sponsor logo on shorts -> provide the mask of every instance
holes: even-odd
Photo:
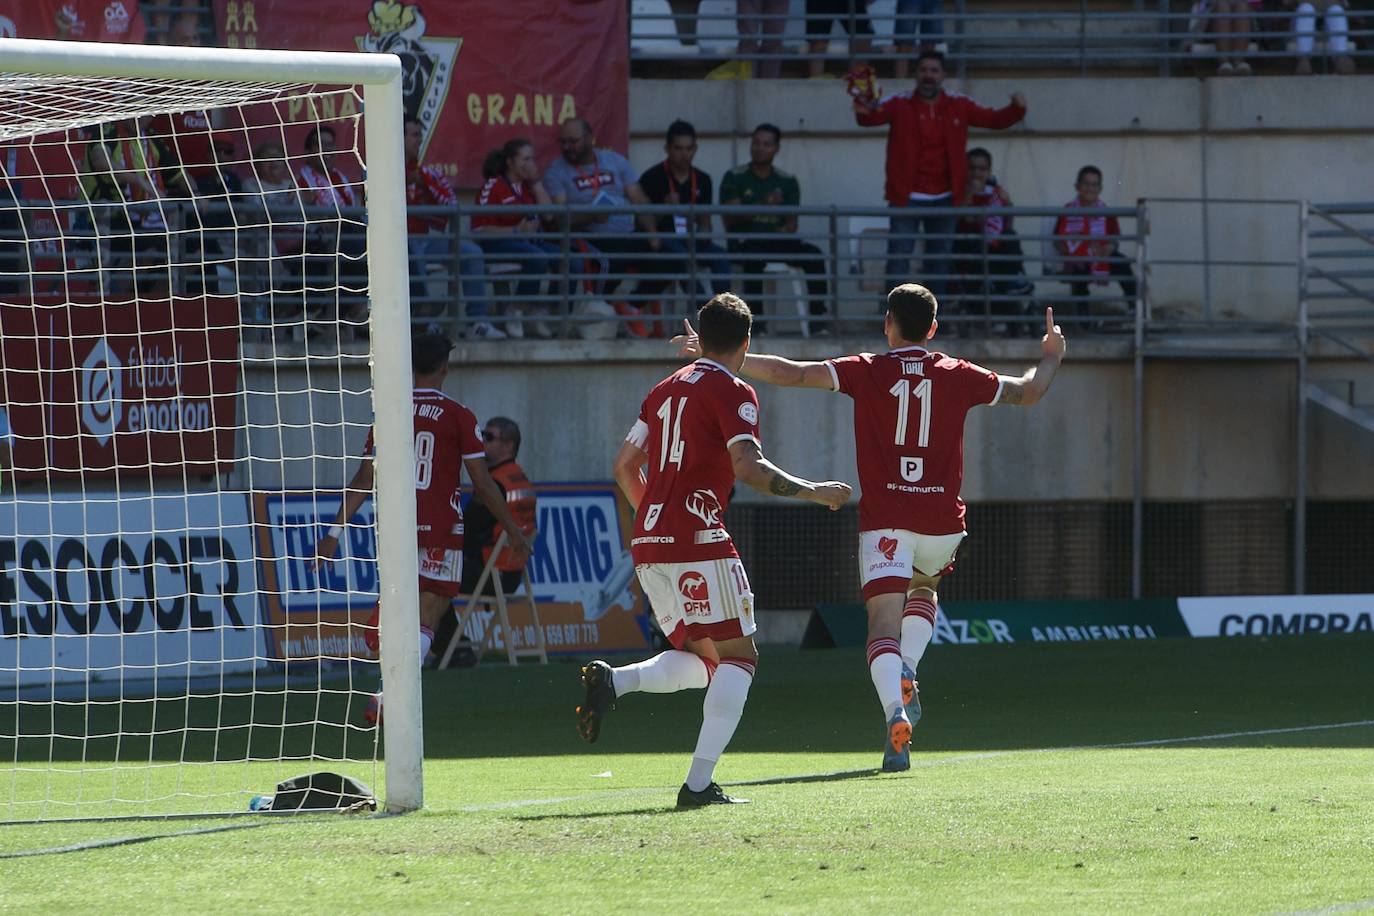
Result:
[[[758,412],[756,406],[750,402],[743,402],[738,409],[738,414],[744,421],[752,426],[757,424],[758,420]]]
[[[895,560],[895,555],[898,545],[898,541],[894,538],[883,536],[879,538],[877,547],[878,551],[889,561]]]
[[[683,598],[684,611],[686,616],[707,616],[711,612],[709,591],[707,581],[699,572],[689,571],[681,575],[677,584],[678,591]]]
[[[715,494],[710,489],[697,489],[688,496],[685,502],[687,511],[699,518],[708,527],[719,526],[722,513],[722,508]]]

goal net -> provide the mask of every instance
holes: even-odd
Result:
[[[400,65],[393,56],[114,46],[9,40],[0,63],[0,587],[0,821],[242,812],[286,777],[331,770],[364,781],[394,811],[421,805],[415,544]],[[376,491],[344,528],[334,562],[317,565],[317,543],[330,527],[374,423]],[[363,711],[384,677],[386,745]],[[381,595],[380,655],[367,646],[367,622]]]

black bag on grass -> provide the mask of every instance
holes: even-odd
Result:
[[[276,792],[266,809],[276,812],[285,811],[366,809],[376,810],[376,801],[373,789],[353,778],[330,772],[318,772],[287,779],[277,785]]]

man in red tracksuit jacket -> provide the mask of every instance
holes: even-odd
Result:
[[[927,215],[920,208],[944,208],[962,205],[967,183],[966,143],[969,126],[1005,129],[1021,121],[1026,113],[1026,100],[1019,91],[1013,94],[1009,105],[999,109],[984,107],[963,94],[944,92],[944,56],[938,52],[930,51],[918,55],[916,90],[892,94],[871,102],[856,98],[854,107],[859,126],[891,125],[887,141],[885,197],[892,207],[911,209],[912,214],[891,217],[886,276],[888,287],[915,281],[941,296],[946,290],[955,217]],[[914,278],[907,273],[918,231],[925,237],[922,277]]]

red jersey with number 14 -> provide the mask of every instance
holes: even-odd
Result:
[[[417,546],[421,548],[461,549],[463,545],[463,522],[461,506],[461,484],[463,460],[485,456],[479,425],[474,414],[458,401],[435,389],[416,389],[413,394],[413,404],[417,523]],[[374,430],[370,430],[364,449],[364,457],[374,457]]]
[[[1002,389],[997,374],[971,363],[913,345],[880,355],[860,354],[827,361],[834,389],[853,398],[857,468],[862,493],[860,503],[860,531],[894,528],[930,535],[958,534],[964,531],[965,506],[961,498],[964,418],[971,407],[995,403]]]
[[[759,442],[758,401],[754,389],[723,366],[704,357],[670,375],[651,390],[628,439],[648,454],[647,488],[636,515],[631,547],[634,563],[678,563],[720,559],[739,556],[722,521],[735,478],[728,446],[744,438]]]

